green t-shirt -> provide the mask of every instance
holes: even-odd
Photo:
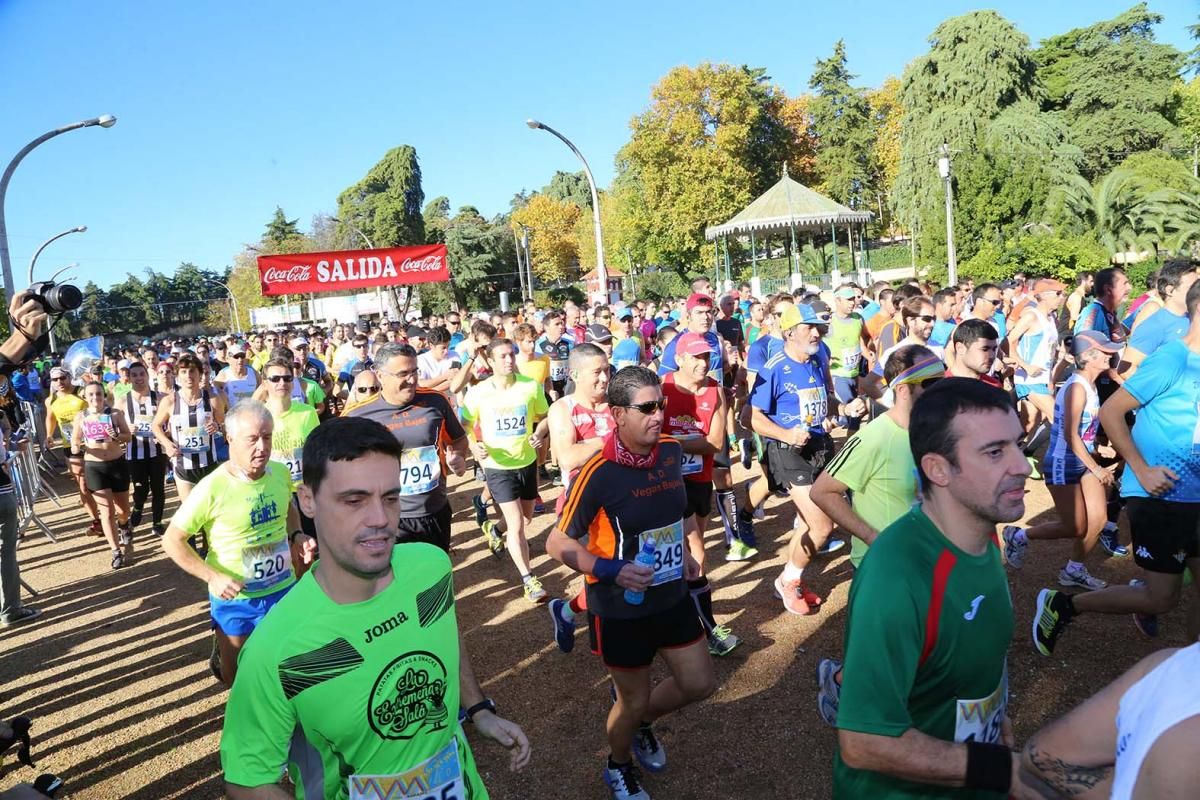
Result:
[[[295,582],[287,539],[287,515],[292,489],[287,470],[269,462],[265,474],[257,480],[249,481],[234,475],[223,464],[195,485],[172,519],[172,524],[189,534],[207,531],[210,545],[205,561],[210,567],[244,582],[244,589],[235,599],[257,597],[282,590]]]
[[[111,391],[114,402],[119,401],[129,394],[133,387],[131,383],[123,383],[118,381],[111,384]]]
[[[444,798],[484,800],[488,797],[457,716],[459,705],[459,646],[450,559],[440,548],[419,542],[395,546],[392,557],[393,581],[374,598],[355,604],[335,604],[313,578],[322,566],[320,560],[266,616],[240,654],[237,677],[228,699],[220,751],[226,781],[243,786],[275,785],[282,765],[288,762],[297,798],[343,800],[390,797]]]
[[[947,540],[920,508],[915,508],[887,528],[870,548],[852,582],[845,636],[845,661],[837,724],[839,729],[897,738],[911,727],[938,740],[998,742],[1007,703],[1006,653],[1013,633],[1012,603],[998,548],[991,544],[983,555],[969,555]],[[833,797],[884,800],[907,798],[958,798],[1001,800],[1002,794],[918,784],[874,772],[849,768],[839,754],[835,754]]]
[[[823,340],[830,349],[830,374],[840,377],[858,377],[861,359],[861,339],[864,322],[858,313],[852,312],[847,318],[840,318],[836,315],[831,316],[829,332]]]
[[[529,439],[539,420],[547,414],[548,406],[543,387],[533,380],[522,375],[514,375],[514,382],[506,388],[499,388],[493,379],[488,379],[472,387],[461,406],[462,416],[471,428],[474,438],[487,446],[489,454],[482,466],[493,469],[519,469],[531,464],[536,458],[536,453]]]
[[[916,472],[911,453],[908,433],[885,414],[865,425],[849,440],[825,470],[850,490],[852,509],[877,531],[882,531],[909,510],[915,501],[917,491]],[[857,569],[868,549],[860,538],[852,537],[850,560]]]
[[[293,491],[302,483],[302,454],[303,446],[308,436],[320,423],[319,417],[312,406],[293,401],[286,412],[280,413],[272,409],[272,416],[274,420],[271,460],[279,463],[289,473]]]

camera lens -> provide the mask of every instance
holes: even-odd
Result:
[[[36,295],[48,313],[62,313],[79,308],[82,304],[82,294],[77,287],[67,284],[57,284],[39,283],[30,287],[30,291]]]

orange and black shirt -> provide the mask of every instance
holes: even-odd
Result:
[[[672,607],[680,601],[686,592],[683,567],[686,551],[683,525],[687,499],[681,467],[682,450],[678,441],[666,436],[661,437],[652,464],[646,469],[620,465],[614,460],[611,434],[602,451],[587,461],[572,480],[558,528],[572,539],[585,541],[588,551],[599,557],[634,561],[646,540],[655,544],[655,577],[640,606],[625,603],[623,588],[615,584],[600,583],[593,577],[587,576],[587,602],[589,611],[601,617],[630,619],[648,616]]]

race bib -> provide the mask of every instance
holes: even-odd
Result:
[[[639,538],[643,547],[646,542],[653,542],[655,549],[654,575],[650,585],[658,585],[682,579],[684,559],[684,543],[683,522],[681,520],[668,526],[643,532]]]
[[[60,426],[61,432],[65,442],[69,447],[73,436],[73,423],[62,423]]]
[[[493,424],[490,432],[494,438],[513,438],[527,436],[527,405],[522,405],[498,409],[493,414]]]
[[[984,698],[969,700],[959,699],[956,705],[955,742],[962,743],[971,741],[983,743],[999,743],[1002,723],[1006,711],[1007,699],[1007,671],[1005,671],[1000,683],[990,695]]]
[[[183,454],[199,454],[209,451],[210,435],[203,427],[183,427],[178,429],[178,445]]]
[[[289,453],[285,452],[273,452],[270,459],[285,465],[293,482],[301,481],[303,476],[303,446],[296,448]]]
[[[683,452],[681,459],[681,470],[683,475],[690,475],[700,473],[703,469],[703,456],[693,453]]]
[[[550,376],[552,381],[559,382],[566,380],[569,372],[568,361],[564,360],[552,360],[550,363]]]
[[[113,428],[110,415],[100,415],[94,420],[86,420],[82,421],[83,431],[84,438],[89,441],[102,442],[109,441],[113,435]]]
[[[431,445],[417,448],[404,449],[401,458],[401,494],[405,496],[424,494],[431,492],[440,484],[441,468],[437,447]]]
[[[850,371],[857,370],[861,359],[861,350],[857,348],[843,350],[841,359],[844,369]]]
[[[456,738],[452,737],[447,746],[429,759],[414,767],[394,775],[351,775],[349,779],[349,800],[444,800],[466,800],[466,789],[459,760]]]
[[[152,424],[153,416],[149,415],[137,415],[133,421],[133,432],[136,437],[146,439],[153,438]]]
[[[257,592],[265,590],[281,582],[291,575],[290,551],[286,538],[275,543],[245,548],[242,552],[242,561],[245,592]]]
[[[805,424],[811,426],[819,425],[827,416],[828,410],[826,391],[822,389],[802,389],[798,391],[800,413]]]

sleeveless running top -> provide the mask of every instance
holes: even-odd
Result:
[[[576,434],[577,442],[592,438],[604,438],[616,428],[608,407],[598,410],[588,408],[582,405],[570,394],[563,399],[567,406],[570,420]],[[563,477],[563,491],[556,502],[556,513],[561,515],[570,484],[578,469]]]
[[[1014,373],[1014,384],[1047,384],[1056,354],[1058,343],[1058,326],[1050,317],[1035,306],[1030,308],[1036,317],[1038,324],[1034,329],[1029,331],[1018,341],[1017,352],[1024,362],[1043,368],[1041,372],[1031,378],[1023,368],[1018,367]]]
[[[1099,425],[1098,417],[1100,405],[1096,389],[1082,375],[1075,373],[1069,379],[1058,391],[1055,398],[1054,414],[1048,447],[1046,453],[1046,459],[1062,459],[1073,455],[1066,437],[1065,401],[1068,390],[1073,384],[1082,386],[1087,397],[1080,416],[1078,433],[1088,453],[1094,452],[1096,435]]]
[[[147,399],[140,402],[136,401],[132,392],[127,393],[123,399],[124,409],[127,421],[133,436],[127,447],[126,456],[128,460],[141,460],[158,457],[160,451],[160,447],[152,432],[152,422],[156,412],[160,395],[151,389]]]
[[[197,470],[218,462],[215,448],[214,437],[205,430],[205,423],[212,410],[210,395],[208,391],[204,390],[198,403],[193,406],[185,403],[180,392],[174,394],[174,408],[170,416],[168,427],[172,439],[180,449],[180,455],[173,460],[175,469]]]
[[[239,378],[232,377],[232,370],[227,368],[218,373],[218,378],[223,382],[227,401],[230,407],[242,400],[251,397],[257,387],[256,380],[256,373],[251,367],[246,366],[246,375]]]
[[[1200,713],[1200,694],[1194,690],[1200,672],[1200,643],[1194,643],[1171,656],[1127,690],[1120,700],[1116,721],[1117,739],[1115,770],[1111,797],[1115,800],[1127,800],[1132,797],[1142,763],[1154,744],[1162,734],[1175,725]]]
[[[711,430],[713,418],[718,407],[721,385],[710,378],[698,394],[692,394],[678,387],[675,382],[675,373],[664,376],[662,383],[662,393],[666,403],[663,432],[671,436],[688,435],[706,435]],[[684,479],[690,482],[704,483],[712,481],[713,455],[701,455],[683,452],[681,465]]]

